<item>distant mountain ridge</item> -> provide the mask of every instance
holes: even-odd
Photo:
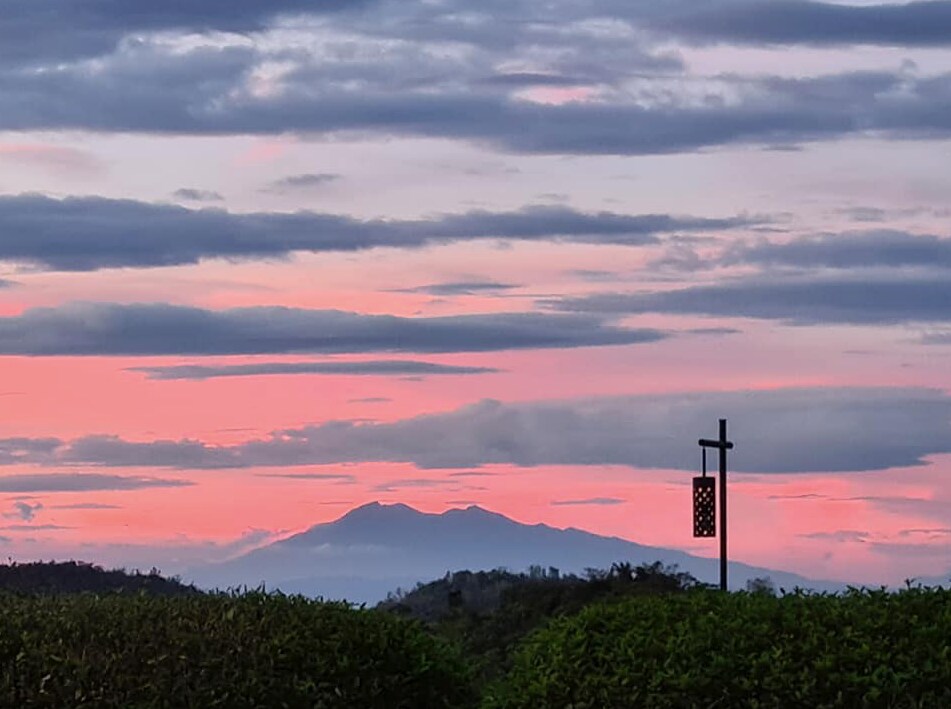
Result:
[[[603,536],[572,528],[559,529],[543,524],[527,525],[477,506],[451,509],[439,514],[421,512],[404,504],[385,505],[375,501],[354,509],[332,522],[318,524],[305,531],[247,553],[227,562],[193,569],[184,576],[204,587],[260,586],[292,593],[370,603],[382,600],[389,591],[433,580],[449,571],[505,568],[522,572],[533,564],[581,574],[588,567],[605,568],[620,560],[638,564],[658,562],[675,566],[704,582],[715,583],[718,578],[718,561],[673,549],[647,546],[615,537]],[[778,587],[841,591],[843,583],[810,579],[787,572],[730,562],[730,588],[744,588],[748,580],[769,576]]]

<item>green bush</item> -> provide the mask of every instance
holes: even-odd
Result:
[[[897,593],[854,591],[838,596],[795,593],[776,598],[762,593],[725,594],[708,591],[625,599],[617,602],[590,606],[577,615],[556,620],[524,641],[505,680],[490,690],[483,705],[490,709],[601,709],[690,707],[861,708],[951,708],[951,592],[938,589],[911,589]]]
[[[253,593],[242,595],[214,595],[177,598],[146,596],[102,596],[85,595],[36,597],[0,595],[0,707],[229,707],[303,707],[432,708],[466,706],[471,699],[468,670],[452,647],[426,633],[419,624],[379,612],[300,598]]]

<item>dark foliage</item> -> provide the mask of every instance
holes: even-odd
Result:
[[[777,597],[761,592],[727,594],[708,590],[593,604],[575,616],[558,618],[522,643],[505,681],[487,688],[484,698],[485,709],[602,709],[672,709],[686,707],[893,709],[943,709],[951,704],[951,591],[915,588],[899,592],[853,590],[843,595],[792,593]]]
[[[91,564],[74,561],[63,562],[52,562],[12,563],[0,566],[0,591],[31,594],[69,594],[85,592],[99,594],[128,593],[136,594],[142,592],[152,595],[169,596],[195,595],[201,592],[193,586],[181,583],[177,578],[162,577],[156,568],[145,574],[136,571],[131,573],[124,570],[107,570]]]
[[[575,614],[590,604],[599,601],[614,601],[631,596],[681,592],[698,585],[695,577],[659,563],[636,566],[620,561],[607,570],[588,568],[583,576],[562,574],[555,568],[531,567],[527,573],[515,573],[502,569],[485,572],[460,571],[428,584],[420,584],[411,592],[396,595],[380,605],[381,608],[427,621],[435,633],[461,646],[469,658],[482,683],[492,681],[509,668],[513,651],[524,637],[553,618]],[[453,597],[459,598],[459,603],[449,603]]]
[[[476,699],[469,681],[469,672],[459,654],[445,642],[429,634],[417,623],[380,612],[295,597],[254,592],[241,595],[215,594],[168,597],[144,595],[0,595],[0,706],[23,708],[104,707],[299,708],[435,709],[471,706]]]

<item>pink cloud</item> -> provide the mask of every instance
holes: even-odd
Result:
[[[280,138],[264,138],[256,140],[251,146],[235,158],[235,165],[243,167],[274,163],[285,155],[293,141],[289,138],[278,137]]]
[[[575,87],[535,87],[519,92],[518,97],[535,103],[553,105],[561,105],[569,103],[578,103],[591,101],[596,97],[597,89],[589,86],[577,86]]]
[[[74,148],[38,143],[22,143],[0,142],[0,162],[12,162],[35,165],[57,171],[84,172],[93,172],[101,169],[101,163],[90,153]]]

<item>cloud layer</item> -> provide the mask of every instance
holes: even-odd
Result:
[[[133,5],[122,0],[97,0],[82,2],[67,0],[5,0],[5,21],[0,28],[0,61],[29,64],[96,56],[110,52],[124,38],[135,33],[172,31],[197,32],[212,30],[227,32],[248,32],[264,28],[269,20],[281,13],[296,12],[318,13],[358,7],[363,4],[362,0],[278,0],[262,4],[246,0],[204,0],[198,4],[179,0],[139,0]]]
[[[134,490],[147,488],[170,487],[181,487],[193,485],[189,481],[137,476],[124,476],[95,473],[36,473],[0,476],[0,493],[74,492]],[[0,439],[0,448],[5,447],[6,441]]]
[[[564,207],[532,206],[509,212],[476,211],[444,215],[426,220],[361,220],[341,215],[309,212],[240,214],[210,209],[194,210],[175,206],[94,197],[55,199],[38,195],[0,196],[0,259],[52,270],[83,271],[122,267],[154,267],[193,264],[208,258],[248,259],[285,257],[295,252],[352,252],[381,247],[410,248],[490,238],[524,241],[560,241],[638,246],[658,242],[657,235],[672,232],[708,232],[750,225],[763,220],[742,216],[717,219],[659,214],[627,215],[608,212],[586,213]]]
[[[885,268],[894,269],[914,267],[936,269],[951,269],[951,239],[928,234],[915,234],[903,231],[883,229],[872,231],[858,231],[802,237],[783,243],[766,242],[742,245],[729,249],[723,260],[725,264],[750,264],[765,268],[778,267],[805,269],[831,268],[835,269]]]
[[[551,315],[539,313],[505,313],[425,317],[371,315],[333,310],[308,310],[284,307],[253,307],[216,311],[166,304],[77,303],[51,308],[32,308],[17,316],[0,318],[0,355],[215,355],[305,353],[416,352],[439,353],[618,345],[654,342],[669,336],[655,329],[628,329],[606,324],[600,318],[587,315]]]
[[[376,0],[370,13],[344,11],[362,5],[358,0],[338,0],[319,3],[290,0],[264,5],[212,2],[195,9],[148,0],[143,12],[133,12],[116,0],[80,3],[63,0],[14,0],[16,7],[0,34],[0,129],[121,131],[188,134],[285,133],[436,137],[490,144],[505,150],[533,153],[647,154],[692,151],[709,146],[786,143],[871,134],[910,137],[948,136],[951,74],[919,75],[902,71],[860,72],[788,79],[759,75],[715,77],[698,101],[684,61],[670,49],[671,42],[705,43],[940,46],[950,43],[951,5],[944,0],[864,7],[794,0],[687,2],[553,1],[542,11],[530,0],[480,3]],[[295,24],[289,16],[318,14]]]
[[[616,315],[648,313],[693,314],[717,317],[737,317],[777,320],[796,325],[834,324],[857,324],[890,325],[904,323],[942,323],[951,321],[951,280],[945,275],[872,275],[844,273],[830,276],[824,275],[793,278],[768,278],[761,276],[657,292],[639,293],[605,293],[559,300],[548,303],[564,311],[585,312]]]
[[[698,438],[716,436],[717,418],[729,418],[730,436],[737,446],[730,456],[731,471],[771,473],[868,471],[925,464],[927,456],[951,452],[951,396],[939,391],[915,388],[801,388],[717,393],[677,394],[509,404],[488,400],[449,411],[386,423],[333,421],[321,425],[277,432],[269,438],[231,446],[214,446],[195,440],[127,441],[115,436],[90,436],[70,441],[45,442],[43,451],[30,454],[21,440],[19,461],[40,464],[194,469],[293,466],[355,462],[406,462],[422,468],[469,468],[493,464],[540,465],[621,466],[696,471],[699,466]]]
[[[354,376],[407,376],[462,375],[493,373],[501,370],[485,367],[442,365],[438,363],[418,361],[387,360],[382,361],[332,362],[268,362],[233,365],[187,365],[136,367],[129,370],[145,373],[150,379],[165,380],[202,380],[214,378],[244,376],[311,374]]]
[[[134,7],[121,0],[101,0],[79,3],[68,0],[7,0],[7,20],[0,31],[0,62],[32,64],[99,56],[111,52],[122,40],[154,33],[201,33],[224,32],[248,34],[265,29],[282,16],[312,15],[335,28],[366,28],[368,35],[392,36],[400,21],[416,20],[406,31],[418,38],[465,41],[478,45],[510,45],[516,32],[541,33],[538,28],[505,27],[491,33],[484,18],[493,15],[521,21],[532,15],[530,0],[512,0],[508,3],[488,2],[476,9],[457,0],[434,3],[368,0],[275,0],[268,2],[206,0],[200,4],[165,0],[139,0]],[[797,0],[719,0],[701,3],[686,2],[654,3],[611,0],[572,2],[552,2],[549,7],[567,26],[606,15],[659,33],[707,41],[797,44],[846,44],[865,43],[912,46],[939,46],[951,43],[951,4],[943,0],[859,6]],[[372,5],[375,34],[369,20],[353,14],[335,18],[327,15],[362,9]]]
[[[875,44],[895,46],[951,46],[951,3],[941,0],[930,0],[897,4],[849,5],[796,0],[728,0],[714,3],[692,3],[673,16],[659,21],[658,25],[670,31],[699,41],[766,44],[848,45],[861,44]]]

